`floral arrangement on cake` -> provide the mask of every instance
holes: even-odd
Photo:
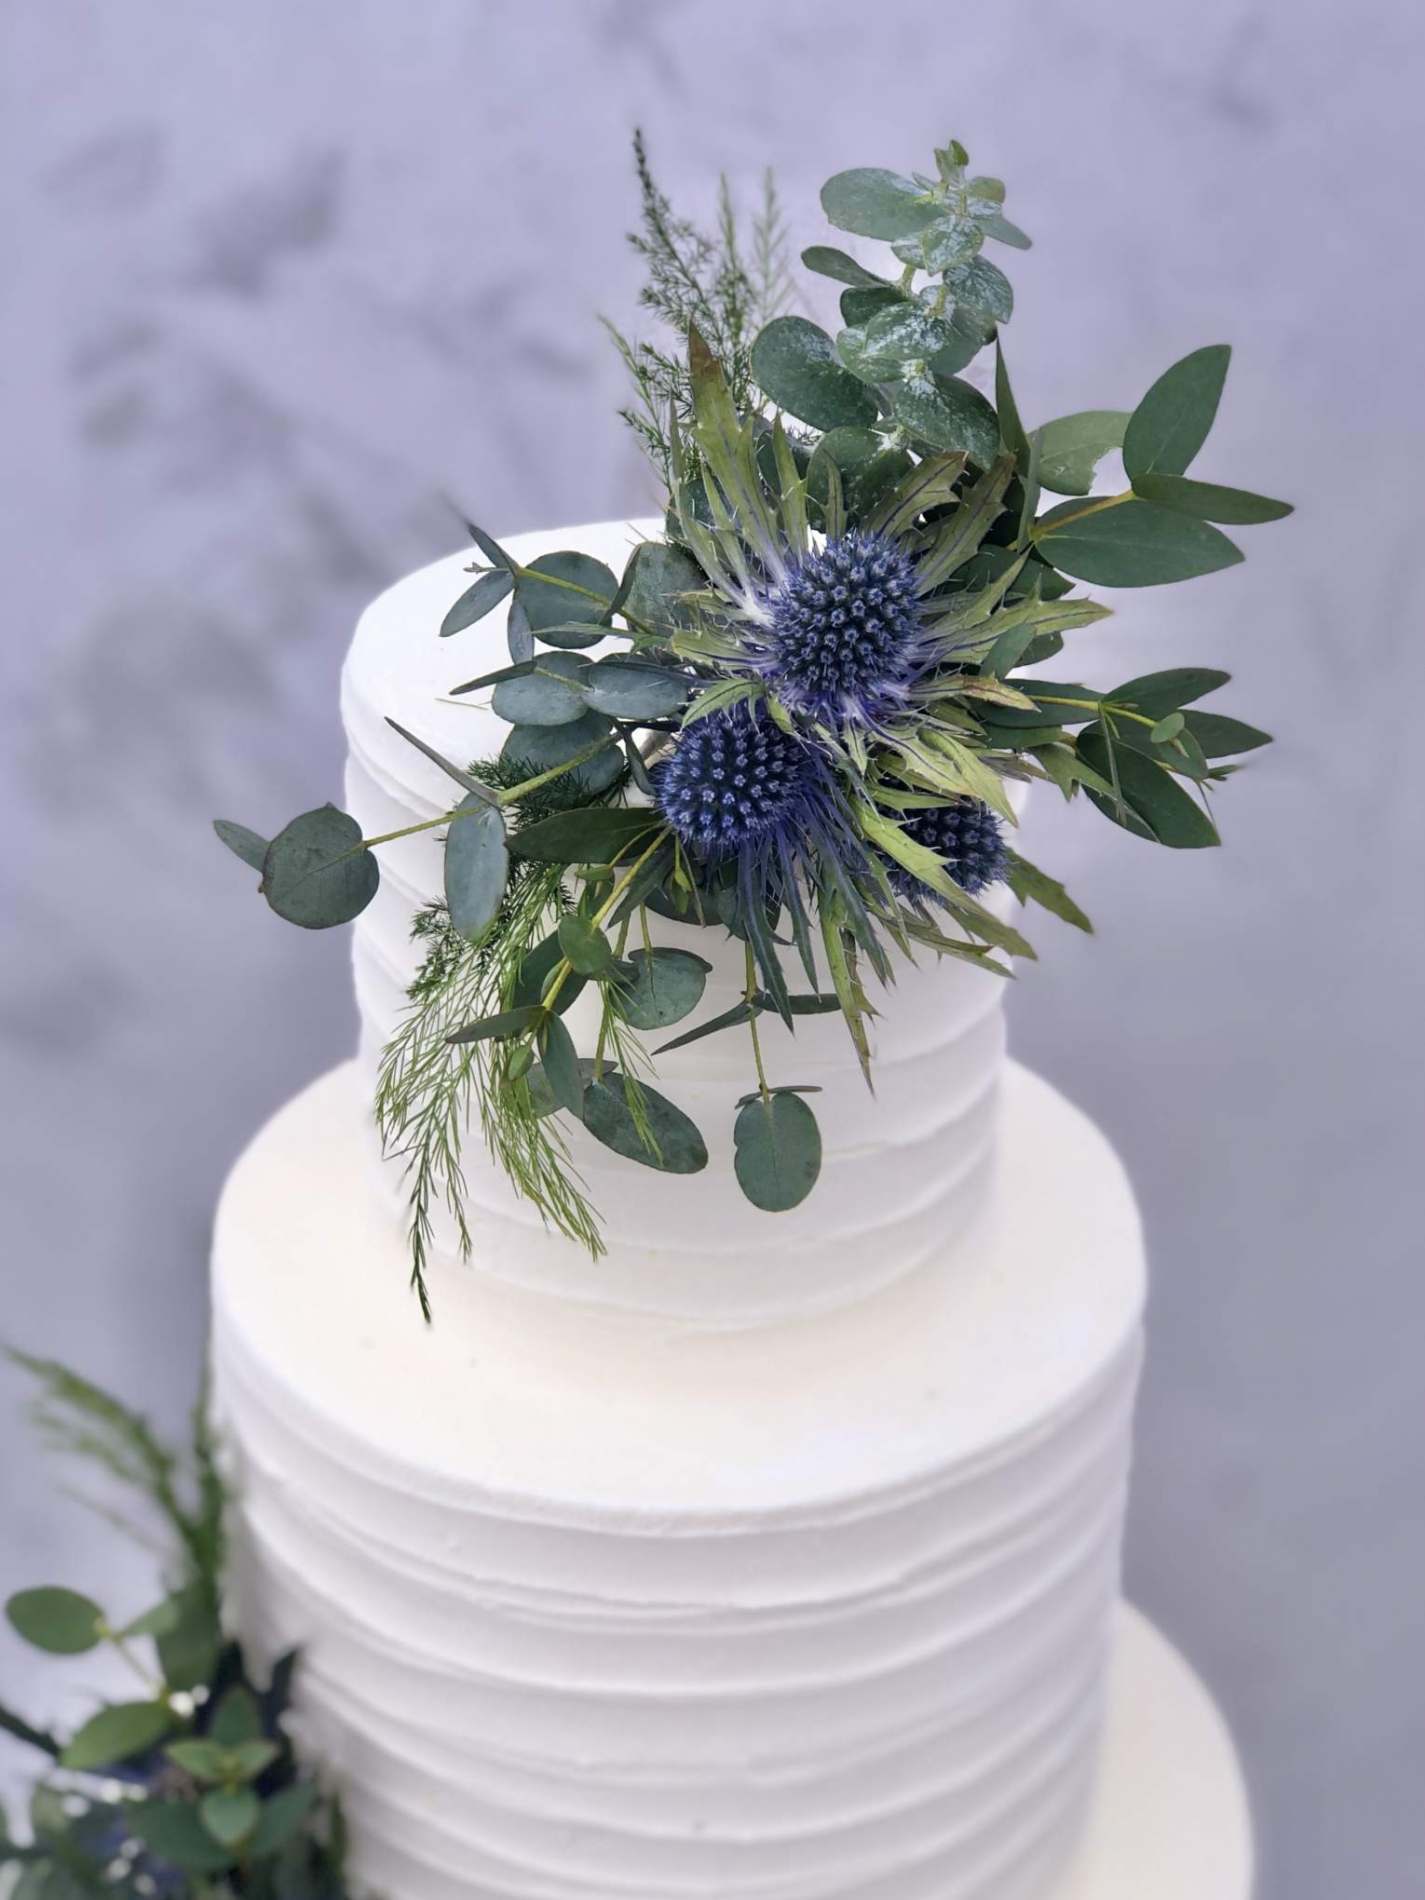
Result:
[[[1220,526],[1280,519],[1287,505],[1187,474],[1214,421],[1231,352],[1209,345],[1167,369],[1132,411],[1087,410],[1029,427],[1017,407],[1001,339],[1014,291],[989,248],[1025,249],[999,180],[972,174],[964,147],[951,140],[925,175],[856,168],[829,179],[820,198],[832,226],[889,249],[889,267],[819,244],[801,254],[807,269],[841,286],[838,335],[785,308],[793,288],[772,184],[745,243],[724,187],[715,237],[674,216],[638,145],[646,306],[667,325],[669,345],[615,336],[636,390],[626,413],[666,487],[665,534],[636,546],[621,576],[577,548],[519,564],[483,527],[468,527],[478,556],[438,635],[453,640],[505,603],[507,655],[452,680],[453,695],[488,691],[510,731],[497,759],[450,760],[398,727],[451,778],[443,899],[413,920],[426,953],[405,1022],[385,1054],[375,1112],[385,1141],[410,1167],[413,1280],[423,1300],[435,1201],[449,1203],[466,1248],[460,1137],[472,1110],[494,1157],[549,1224],[598,1253],[601,1233],[562,1132],[566,1118],[632,1161],[678,1174],[706,1166],[703,1134],[649,1079],[657,1054],[718,1033],[747,1035],[749,1091],[731,1102],[737,1182],[758,1208],[790,1210],[812,1190],[822,1161],[812,1090],[767,1070],[758,1021],[839,1011],[869,1082],[875,997],[904,957],[953,957],[1002,975],[1031,945],[985,898],[997,884],[1085,930],[1089,922],[1057,882],[1015,850],[1011,785],[1040,779],[1141,839],[1174,849],[1217,844],[1209,796],[1268,735],[1198,704],[1229,678],[1213,668],[1168,668],[1103,690],[1043,676],[1070,636],[1108,613],[1075,583],[1136,587],[1186,580],[1242,559]],[[218,835],[255,870],[272,910],[309,929],[349,922],[377,891],[379,838],[327,804],[267,837],[223,820]],[[727,933],[745,946],[742,1001],[647,1050],[645,1039],[697,1015],[710,965],[693,950],[653,942],[649,914]],[[601,1006],[593,1047],[576,1048],[564,1012],[592,984]],[[1097,464],[1119,451],[1129,486],[1093,496]],[[992,346],[994,402],[961,374]]]
[[[135,1697],[102,1703],[74,1732],[62,1738],[0,1703],[0,1730],[35,1752],[44,1763],[22,1840],[0,1815],[0,1888],[13,1900],[80,1900],[100,1894],[135,1900],[346,1900],[343,1819],[338,1805],[299,1761],[285,1726],[297,1658],[281,1657],[264,1687],[252,1681],[241,1646],[224,1631],[220,1609],[226,1577],[225,1490],[204,1398],[194,1410],[191,1442],[180,1454],[162,1442],[140,1414],[62,1365],[10,1354],[38,1382],[37,1423],[53,1449],[80,1459],[140,1504],[146,1523],[133,1527],[148,1548],[156,1524],[169,1571],[165,1595],[141,1614],[115,1619],[93,1598],[67,1587],[49,1586],[19,1591],[4,1605],[8,1623],[27,1643],[52,1656],[72,1658],[105,1648],[121,1657],[141,1689]],[[105,1519],[131,1527],[101,1503]]]

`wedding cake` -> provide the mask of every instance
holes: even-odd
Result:
[[[670,1180],[585,1139],[574,1157],[608,1214],[609,1252],[597,1261],[545,1228],[481,1154],[466,1157],[476,1252],[462,1264],[447,1237],[432,1276],[438,1323],[426,1329],[405,1289],[400,1160],[382,1162],[369,1124],[373,1075],[415,970],[409,912],[441,888],[440,850],[426,830],[391,848],[381,893],[354,930],[361,1052],[278,1114],[237,1165],[219,1212],[215,1261],[214,1365],[220,1415],[239,1460],[238,1625],[263,1654],[301,1644],[304,1716],[344,1795],[360,1874],[391,1900],[631,1900],[635,1895],[780,1900],[1126,1900],[1147,1866],[1099,1843],[1100,1866],[1069,1881],[1094,1797],[1106,1706],[1131,1775],[1166,1723],[1164,1770],[1182,1787],[1207,1770],[1207,1842],[1171,1816],[1187,1879],[1222,1864],[1193,1900],[1244,1900],[1241,1801],[1211,1721],[1118,1600],[1119,1557],[1144,1290],[1139,1221],[1117,1157],[1080,1111],[1004,1054],[1003,983],[991,974],[933,960],[905,969],[875,1018],[875,1108],[838,1019],[773,1026],[820,1095],[830,1188],[773,1222],[736,1196],[729,1140],[692,1180]],[[491,712],[447,698],[449,651],[427,637],[460,584],[458,558],[409,576],[363,615],[343,673],[348,810],[374,835],[443,810],[442,774],[385,723],[389,714],[461,757],[489,750]],[[659,1072],[689,1105],[728,1089],[728,1056],[715,1040],[662,1059]],[[567,541],[616,563],[647,526],[604,525],[507,543],[522,563]],[[741,993],[741,950],[702,933],[712,1005]],[[660,920],[660,941],[691,939],[692,929]],[[1166,1670],[1168,1707],[1147,1705]]]
[[[1086,1117],[1005,1053],[1005,984],[1038,922],[1091,927],[1066,889],[1019,849],[1029,792],[1097,813],[1143,848],[1217,845],[1211,795],[1269,735],[1199,705],[1228,675],[1179,665],[1098,689],[1041,670],[1107,610],[1078,586],[1150,587],[1229,567],[1242,555],[1216,524],[1277,520],[1287,505],[1186,475],[1214,420],[1231,352],[1214,344],[1174,363],[1131,411],[1091,409],[1025,428],[999,340],[1014,294],[985,247],[1029,244],[953,139],[927,175],[853,169],[822,189],[831,224],[891,249],[890,276],[823,244],[802,262],[842,286],[837,336],[787,310],[775,200],[744,247],[728,198],[714,237],[675,217],[638,147],[646,305],[670,327],[667,347],[617,339],[635,391],[627,412],[667,498],[659,518],[474,542],[391,588],[362,616],[342,674],[346,804],[308,810],[272,835],[216,822],[275,913],[309,930],[353,923],[359,1050],[271,1120],[233,1170],[216,1223],[213,1356],[216,1406],[236,1485],[229,1617],[249,1653],[300,1656],[298,1718],[349,1819],[353,1890],[425,1900],[1247,1900],[1251,1846],[1230,1742],[1184,1664],[1120,1599],[1120,1557],[1145,1293],[1140,1226],[1121,1165]],[[218,1789],[199,1849],[224,1863],[265,1834],[256,1801]],[[958,373],[994,344],[993,399]]]

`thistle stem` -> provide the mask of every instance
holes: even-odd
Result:
[[[757,985],[754,953],[750,941],[746,947],[746,980],[744,998],[749,1010],[748,1023],[759,1090],[764,1101],[770,1100],[770,1091],[765,1071],[757,1022],[758,1011],[756,1005]]]

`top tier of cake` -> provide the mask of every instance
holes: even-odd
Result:
[[[477,1129],[465,1147],[467,1201],[476,1237],[473,1267],[550,1293],[713,1325],[751,1324],[851,1301],[962,1245],[992,1211],[996,1092],[1004,1057],[1003,979],[927,952],[919,964],[902,963],[893,989],[872,991],[875,1100],[869,1096],[840,1015],[802,1018],[794,1034],[764,1017],[764,1054],[773,1083],[813,1085],[826,1150],[822,1176],[812,1196],[793,1212],[769,1216],[748,1204],[733,1179],[732,1123],[752,1067],[746,1035],[732,1030],[658,1059],[658,1086],[698,1122],[711,1159],[701,1175],[672,1177],[619,1157],[575,1127],[569,1137],[573,1160],[604,1220],[608,1252],[599,1261],[546,1227],[485,1154]],[[341,707],[349,745],[345,801],[368,837],[445,811],[457,794],[446,776],[389,727],[389,716],[461,764],[497,752],[509,730],[480,695],[451,700],[450,688],[505,662],[504,609],[450,640],[436,637],[441,619],[466,584],[466,554],[418,570],[381,595],[362,615],[344,668]],[[381,1050],[401,1017],[420,952],[410,935],[411,915],[443,888],[440,833],[427,831],[382,848],[382,889],[356,925],[353,958],[362,1026],[361,1062],[373,1078]],[[745,984],[744,949],[721,931],[652,920],[654,941],[691,948],[714,964],[701,1013],[710,1016],[737,1001]],[[561,546],[578,548],[621,570],[630,548],[658,523],[603,524],[511,537],[505,545],[521,563]],[[567,1019],[581,1049],[592,1050],[594,1021],[587,996],[574,1004]],[[401,1194],[401,1164],[385,1163],[391,1194]],[[789,966],[793,988],[805,988],[805,975]]]

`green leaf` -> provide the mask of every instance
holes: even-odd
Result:
[[[600,1079],[589,1082],[584,1093],[583,1120],[591,1135],[620,1155],[663,1172],[691,1175],[707,1166],[707,1149],[696,1125],[668,1099],[645,1084],[638,1085],[656,1152],[645,1144],[628,1101],[629,1091],[625,1076],[610,1069]]]
[[[179,1626],[182,1614],[181,1599],[175,1596],[165,1598],[148,1610],[125,1625],[120,1633],[123,1640],[128,1641],[139,1638],[155,1638],[173,1633]]]
[[[1070,898],[1064,886],[1017,853],[1010,851],[1006,881],[1021,903],[1034,902],[1062,920],[1091,935],[1094,927],[1085,912]]]
[[[857,235],[886,240],[902,239],[921,231],[936,220],[943,208],[934,200],[927,197],[919,185],[891,171],[879,168],[860,168],[841,171],[826,182],[821,191],[821,203],[831,224]]]
[[[799,1205],[810,1193],[818,1178],[822,1156],[821,1136],[815,1114],[799,1093],[778,1091],[767,1098],[756,1096],[741,1107],[734,1122],[735,1173],[745,1196],[754,1205],[767,1212],[787,1211]]]
[[[557,932],[553,932],[527,953],[521,962],[510,1000],[512,1008],[540,1004],[545,987],[553,971],[565,959]],[[586,979],[576,973],[565,978],[554,1008],[562,1015],[585,986]]]
[[[148,1801],[125,1808],[124,1817],[130,1833],[147,1847],[156,1857],[192,1874],[204,1875],[221,1873],[233,1864],[234,1855],[212,1838],[201,1822],[197,1808],[190,1803],[174,1801]]]
[[[1265,732],[1237,719],[1217,714],[1189,711],[1186,715],[1186,728],[1208,759],[1228,757],[1272,743],[1271,736]]]
[[[591,977],[611,976],[616,967],[616,959],[607,936],[587,918],[575,913],[569,913],[560,920],[557,933],[564,956],[578,973]]]
[[[1138,822],[1127,824],[1116,800],[1089,787],[1087,794],[1097,808],[1114,822],[1171,848],[1203,848],[1221,843],[1211,819],[1166,770],[1141,753],[1118,742],[1112,748],[1112,761],[1101,727],[1090,727],[1078,736],[1078,750],[1085,763],[1112,783],[1115,777],[1130,818]]]
[[[651,951],[635,950],[630,960],[631,976],[616,992],[617,1013],[634,1028],[645,1031],[667,1027],[687,1016],[700,1004],[712,965],[694,953],[682,949],[658,947]]]
[[[1135,492],[1145,499],[1194,517],[1218,523],[1249,525],[1266,523],[1285,518],[1294,511],[1291,504],[1261,496],[1245,490],[1192,480],[1179,474],[1149,473],[1141,475],[1133,484]]]
[[[497,684],[491,704],[496,715],[511,724],[548,727],[568,724],[583,717],[588,707],[578,687],[590,670],[590,662],[575,653],[555,652],[541,656],[532,666]]]
[[[899,381],[906,375],[908,366],[920,365],[920,375],[931,361],[956,346],[956,334],[949,324],[913,303],[897,303],[875,315],[862,331],[844,331],[836,344],[842,359],[857,377],[873,382]]]
[[[894,414],[918,437],[941,451],[964,450],[981,468],[989,468],[998,453],[1000,441],[999,423],[992,405],[969,384],[957,379],[933,378],[928,385],[899,384],[894,393]]]
[[[892,248],[900,260],[931,272],[948,273],[972,260],[983,244],[985,233],[979,221],[955,211],[943,211],[934,222],[919,233],[893,243]]]
[[[453,1045],[464,1045],[486,1041],[501,1041],[523,1033],[542,1020],[544,1013],[539,1003],[519,1005],[473,1022],[448,1036],[445,1041]]]
[[[603,737],[611,740],[603,749],[567,774],[567,779],[592,797],[611,788],[626,770],[620,747],[612,743],[609,718],[589,711],[579,720],[556,727],[515,726],[508,735],[500,753],[501,760],[523,765],[531,778],[563,765]]]
[[[1178,737],[1185,727],[1185,715],[1180,711],[1174,711],[1156,723],[1149,732],[1149,738],[1155,744],[1165,744]]]
[[[690,624],[695,614],[685,597],[705,589],[707,583],[702,571],[689,554],[677,546],[656,542],[642,542],[634,548],[626,567],[616,605],[626,616],[656,630],[671,633]]]
[[[464,525],[470,537],[492,568],[504,568],[513,573],[515,564],[507,552],[494,538],[473,522],[466,518]]]
[[[172,1691],[187,1691],[208,1683],[216,1666],[221,1642],[221,1634],[211,1598],[206,1590],[195,1584],[181,1591],[174,1600],[178,1614],[174,1628],[158,1632],[156,1639],[156,1648],[166,1687]]]
[[[517,596],[535,636],[559,645],[592,644],[605,635],[608,616],[619,586],[615,576],[603,562],[577,551],[565,550],[537,557],[517,578]],[[574,628],[573,633],[555,630]]]
[[[184,1738],[170,1744],[165,1751],[167,1757],[197,1781],[215,1782],[223,1780],[230,1753],[220,1744],[208,1738]]]
[[[844,325],[855,328],[866,324],[881,311],[909,301],[899,289],[893,286],[851,288],[843,292],[839,300],[839,306]]]
[[[263,869],[269,841],[251,829],[233,821],[220,819],[213,821],[213,829],[224,845],[245,863],[260,873]]]
[[[507,648],[513,662],[520,663],[532,658],[535,651],[534,635],[524,607],[517,595],[511,601],[507,619]]]
[[[588,706],[600,713],[636,722],[667,718],[682,711],[694,682],[683,673],[634,657],[612,656],[595,663],[581,689]]]
[[[582,1115],[584,1083],[575,1046],[568,1030],[556,1014],[548,1017],[541,1027],[538,1040],[544,1074],[558,1105],[577,1117]]]
[[[998,415],[1000,441],[1015,458],[1016,468],[1031,487],[1035,478],[1031,473],[1033,451],[1023,426],[1018,407],[1014,397],[1002,346],[996,342],[995,404]],[[1026,507],[1031,509],[1036,495],[1027,500]]]
[[[210,1736],[226,1748],[235,1748],[245,1743],[262,1739],[261,1712],[256,1698],[248,1687],[238,1684],[228,1689],[219,1701],[208,1731]]]
[[[492,804],[497,802],[495,792],[467,770],[451,761],[422,739],[388,715],[384,722],[416,749],[429,759],[453,781],[469,792]]]
[[[363,846],[361,828],[353,818],[328,803],[291,821],[272,841],[265,856],[260,889],[273,910],[284,919],[307,929],[330,928],[351,921],[371,903],[379,884],[379,868],[373,854]]]
[[[103,1639],[104,1616],[101,1608],[88,1597],[63,1587],[53,1586],[30,1589],[11,1595],[6,1604],[6,1615],[11,1625],[27,1643],[50,1654],[71,1655],[89,1652]]]
[[[945,275],[945,285],[957,301],[984,313],[996,323],[1009,322],[1013,312],[1013,289],[1006,275],[988,259],[978,256],[953,269]]]
[[[559,813],[520,828],[510,841],[514,855],[541,862],[575,865],[611,863],[634,841],[661,827],[665,823],[655,808],[590,806]]]
[[[1214,526],[1137,499],[1087,514],[1083,502],[1065,502],[1038,520],[1033,535],[1040,552],[1057,568],[1076,578],[1108,586],[1131,587],[1165,584],[1213,572],[1242,561],[1241,551]]]
[[[163,1703],[147,1701],[111,1705],[101,1709],[82,1726],[62,1751],[59,1765],[74,1770],[92,1770],[119,1764],[147,1751],[171,1733],[175,1725],[174,1717]]]
[[[856,287],[886,287],[886,280],[869,271],[845,252],[835,247],[814,244],[801,252],[802,263],[810,270],[844,284]]]
[[[803,317],[787,316],[773,319],[758,335],[751,352],[752,373],[762,390],[780,408],[820,431],[843,426],[868,426],[877,418],[878,406],[873,396],[837,361],[835,349],[827,333]]]
[[[515,583],[511,573],[501,568],[480,575],[447,611],[439,629],[440,637],[446,638],[464,630],[479,621],[511,593]]]
[[[1111,410],[1088,410],[1053,420],[1036,431],[1040,444],[1039,476],[1042,488],[1066,496],[1087,496],[1091,491],[1098,464],[1108,452],[1121,448],[1129,417],[1128,412]]]
[[[444,892],[453,927],[467,942],[481,942],[498,914],[508,878],[509,858],[503,815],[499,808],[472,794],[461,802],[451,816],[444,849]]]
[[[256,1829],[249,1844],[249,1855],[254,1861],[270,1857],[296,1837],[306,1823],[319,1798],[319,1790],[314,1782],[303,1782],[285,1788],[264,1802]]]
[[[1102,697],[1112,704],[1128,706],[1145,715],[1157,719],[1219,689],[1230,681],[1230,674],[1218,669],[1181,667],[1162,670],[1128,680]]]
[[[751,1002],[743,1000],[706,1022],[659,1046],[655,1053],[661,1055],[692,1044],[712,1035],[747,1022],[755,1015],[762,1013],[764,1005],[754,998]]]
[[[1000,214],[995,214],[982,222],[985,235],[1015,249],[1024,250],[1031,248],[1032,242],[1022,229]]]
[[[249,1788],[217,1789],[205,1794],[199,1805],[199,1816],[205,1830],[223,1847],[236,1850],[254,1830],[260,1817],[261,1804],[255,1792]]]
[[[1154,474],[1182,474],[1199,451],[1215,419],[1231,355],[1228,345],[1215,345],[1199,349],[1172,366],[1152,386],[1129,418],[1123,441],[1123,461],[1130,480],[1135,487],[1143,477]]]

